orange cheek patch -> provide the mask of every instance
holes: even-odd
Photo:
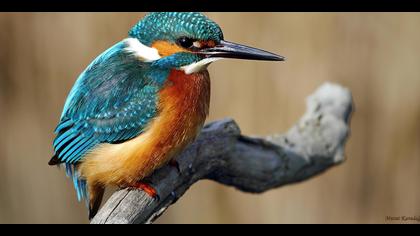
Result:
[[[156,41],[150,46],[157,49],[160,56],[164,57],[169,56],[176,53],[181,52],[188,52],[185,49],[175,44],[164,41]]]
[[[201,47],[204,48],[211,48],[216,46],[216,44],[213,40],[210,40],[206,41],[200,41]]]

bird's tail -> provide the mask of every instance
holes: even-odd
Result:
[[[98,211],[101,204],[105,189],[102,186],[98,185],[91,185],[93,186],[89,186],[89,220],[90,220],[95,216]]]
[[[81,177],[77,167],[71,164],[65,164],[66,170],[66,174],[72,179],[77,193],[77,197],[79,201],[85,198],[85,203],[89,210],[89,220],[95,216],[98,211],[101,204],[104,192],[104,187],[98,184],[88,184],[86,180]]]

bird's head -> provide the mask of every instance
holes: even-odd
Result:
[[[138,50],[144,50],[143,57],[151,61],[159,60],[162,64],[184,70],[188,74],[200,71],[206,69],[207,65],[216,60],[223,58],[228,58],[275,61],[283,61],[284,57],[269,52],[254,48],[230,42],[224,41],[223,32],[217,24],[200,13],[194,12],[157,12],[155,13],[150,13],[137,23],[129,32],[129,36],[136,39],[140,42],[141,46]]]

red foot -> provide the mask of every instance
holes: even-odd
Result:
[[[143,190],[146,193],[151,197],[158,200],[159,198],[159,197],[156,190],[150,185],[146,183],[139,181],[141,182],[137,182],[135,186],[132,187]]]

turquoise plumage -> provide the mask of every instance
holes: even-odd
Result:
[[[150,46],[157,39],[175,43],[180,37],[187,37],[195,39],[219,41],[223,39],[223,33],[220,27],[213,21],[209,19],[199,12],[154,12],[145,16],[144,19],[134,26],[129,32],[129,37],[137,38],[145,45]]]
[[[73,164],[77,163],[83,156],[87,152],[99,143],[118,143],[138,136],[142,130],[156,114],[156,107],[157,93],[166,79],[171,69],[199,60],[198,56],[188,53],[179,53],[151,63],[142,62],[126,49],[128,45],[123,41],[113,46],[96,58],[78,78],[65,103],[60,122],[55,131],[57,136],[53,144],[56,157],[53,162]],[[149,14],[129,31],[129,37],[138,38],[144,45],[150,45],[156,38],[169,40],[175,43],[177,36],[170,32],[178,32],[186,36],[209,39],[219,40],[224,37],[219,27],[200,13],[157,12]],[[182,19],[181,23],[171,19]],[[199,28],[192,26],[202,26]]]
[[[49,164],[65,163],[67,175],[73,180],[79,201],[84,198],[88,200],[86,185],[86,181],[81,179],[74,165],[82,159],[86,153],[102,143],[120,143],[135,137],[139,135],[156,113],[157,92],[163,81],[149,76],[145,72],[152,65],[141,62],[131,53],[124,49],[128,46],[123,42],[119,42],[96,58],[78,78],[67,99],[58,125],[55,131],[57,135],[53,143],[55,154]]]
[[[283,57],[261,50],[225,41],[220,27],[201,13],[191,12],[159,12],[148,14],[129,31],[128,38],[119,42],[98,56],[81,74],[67,97],[59,123],[55,129],[56,137],[53,142],[55,154],[48,164],[53,165],[65,164],[67,176],[72,178],[79,201],[84,197],[89,208],[89,218],[93,217],[99,208],[106,186],[110,185],[139,187],[154,197],[157,192],[138,183],[169,161],[196,137],[208,114],[210,91],[209,75],[206,69],[209,64],[221,58],[232,58],[280,61]]]
[[[87,197],[86,183],[79,175],[74,166],[91,150],[102,143],[120,143],[138,136],[157,113],[157,94],[166,80],[171,69],[189,64],[200,59],[195,55],[188,53],[178,53],[149,63],[140,61],[131,50],[127,50],[129,46],[127,41],[121,41],[104,52],[95,59],[78,78],[65,103],[60,121],[55,131],[56,137],[53,143],[55,154],[49,163],[51,165],[65,163],[67,175],[73,179],[79,200]],[[141,21],[129,31],[129,36],[136,38],[146,45],[161,35],[148,35],[146,39],[143,34],[158,21],[165,22],[164,13],[150,13],[147,18],[153,18],[153,21]],[[193,19],[205,18],[200,13],[183,13]],[[179,31],[189,35],[195,32],[185,24],[183,30]],[[168,24],[160,30],[168,29],[173,28],[173,24]],[[184,17],[184,21],[189,22],[180,12],[177,17]],[[206,31],[199,31],[203,36]],[[212,33],[205,37],[212,37]]]
[[[57,136],[53,144],[58,161],[73,164],[79,161],[82,156],[96,145],[103,142],[112,143],[118,143],[136,137],[154,116],[156,112],[156,94],[161,84],[157,83],[155,79],[147,77],[145,67],[151,67],[147,64],[139,62],[135,56],[124,50],[127,46],[124,42],[120,42],[109,49],[92,62],[90,66],[81,74],[66,101],[60,122],[55,131]]]

